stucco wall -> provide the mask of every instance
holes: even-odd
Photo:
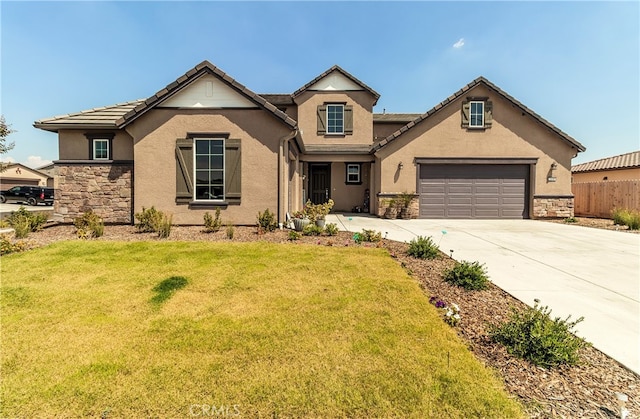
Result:
[[[380,160],[381,182],[381,193],[389,193],[406,191],[415,192],[417,187],[417,165],[414,158],[435,157],[462,158],[466,157],[505,158],[538,158],[532,181],[532,194],[552,196],[571,195],[571,159],[576,151],[554,133],[531,117],[522,113],[510,103],[483,86],[478,86],[468,92],[463,96],[488,96],[493,102],[493,123],[491,128],[484,130],[468,130],[461,127],[460,108],[464,98],[460,98],[447,106],[376,153]],[[547,182],[551,165],[555,162],[557,166],[553,173],[556,182]],[[398,170],[398,166],[401,161],[403,165],[402,170]]]
[[[135,138],[134,147],[135,173],[135,212],[153,206],[160,210],[173,214],[173,221],[177,224],[203,224],[203,216],[206,211],[213,212],[214,208],[198,208],[175,204],[176,190],[176,170],[175,151],[176,139],[197,133],[228,133],[230,138],[240,139],[242,156],[241,169],[241,204],[222,208],[222,221],[237,224],[255,224],[258,212],[267,209],[277,213],[278,203],[278,153],[281,138],[291,133],[290,129],[263,110],[189,110],[155,109],[140,118],[126,129]]]
[[[298,125],[302,132],[302,139],[305,144],[371,144],[373,140],[373,123],[372,110],[374,98],[367,92],[363,91],[351,91],[338,93],[316,92],[305,92],[295,99],[298,106]],[[317,135],[317,106],[330,102],[339,103],[345,102],[353,107],[353,135]]]
[[[115,133],[112,143],[112,154],[113,160],[133,160],[133,139],[126,131],[120,130],[102,130],[98,131],[94,130],[60,130],[58,135],[59,139],[59,160],[87,160],[90,156],[90,143],[85,134],[96,133]]]
[[[609,181],[618,180],[631,180],[640,179],[640,168],[631,168],[629,169],[622,169],[601,171],[573,173],[573,183],[596,182],[603,181],[606,176]]]

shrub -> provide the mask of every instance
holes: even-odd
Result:
[[[259,212],[257,218],[258,227],[260,231],[267,232],[273,232],[277,227],[277,223],[275,219],[275,215],[267,208],[263,213]]]
[[[156,210],[153,205],[151,208],[146,209],[143,207],[141,212],[135,214],[135,218],[138,220],[138,224],[135,225],[139,232],[157,232],[159,228],[160,224],[164,216],[163,212]]]
[[[39,213],[35,213],[28,211],[22,206],[16,211],[13,211],[7,219],[7,223],[14,229],[15,238],[26,238],[30,232],[40,231],[48,218],[47,214]]]
[[[640,229],[640,211],[635,210],[623,209],[619,209],[617,208],[612,211],[612,218],[615,225],[624,225],[628,226],[632,230],[636,230]]]
[[[575,321],[569,321],[570,316],[563,320],[558,317],[551,319],[550,315],[551,311],[547,306],[539,307],[537,299],[534,308],[528,307],[524,312],[513,309],[510,319],[501,325],[490,326],[489,333],[493,340],[502,344],[506,347],[509,353],[529,361],[536,365],[549,368],[562,364],[575,365],[579,360],[578,350],[589,345],[585,340],[572,334],[571,330],[583,320],[583,316]]]
[[[381,232],[378,232],[374,230],[363,229],[361,233],[360,234],[361,241],[368,242],[378,242],[382,240],[382,237]]]
[[[464,288],[468,290],[483,290],[487,288],[489,283],[489,279],[484,265],[476,262],[461,261],[463,262],[456,262],[455,266],[445,273],[444,280],[450,283]]]
[[[222,225],[220,214],[221,211],[220,208],[216,208],[215,214],[215,218],[211,216],[210,212],[205,212],[204,217],[204,227],[205,227],[204,231],[207,233],[215,232],[219,231]]]
[[[438,256],[439,252],[439,248],[433,241],[431,237],[418,236],[410,242],[409,247],[407,252],[410,256],[421,259],[434,259]]]
[[[159,238],[169,238],[172,226],[172,214],[167,215],[161,212],[160,211],[161,216],[157,230],[157,234]]]
[[[574,217],[567,217],[569,218],[565,218],[564,221],[566,223],[576,223],[579,221]]]
[[[334,236],[338,234],[338,226],[334,223],[327,223],[324,230],[326,234],[330,236]]]
[[[290,230],[288,234],[288,240],[293,241],[299,240],[301,236],[300,233],[294,230]]]
[[[76,233],[79,238],[94,238],[101,237],[104,232],[104,224],[102,219],[96,214],[92,210],[88,210],[78,217],[74,219],[74,225],[77,229]]]
[[[235,232],[235,228],[232,224],[228,224],[226,227],[226,237],[230,240],[232,240],[234,238]]]
[[[26,250],[27,246],[25,242],[21,241],[13,242],[9,239],[8,235],[2,234],[4,235],[0,235],[0,255],[2,255],[19,252]]]
[[[302,234],[306,236],[318,236],[322,234],[323,230],[323,228],[318,226],[314,223],[311,223],[306,225],[303,229]]]

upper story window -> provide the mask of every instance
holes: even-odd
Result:
[[[93,139],[93,160],[109,160],[109,144],[110,140],[106,139]]]
[[[476,101],[471,101],[470,104],[470,114],[469,127],[484,127],[484,102]]]
[[[344,134],[344,105],[328,105],[326,110],[327,114],[327,134]]]
[[[342,103],[326,103],[317,107],[317,135],[336,136],[353,135],[353,107]]]
[[[195,151],[194,155],[195,163],[195,200],[224,200],[225,186],[224,178],[225,168],[225,148],[224,139],[206,139],[195,139]]]
[[[89,156],[89,160],[113,160],[113,143],[114,133],[86,133],[85,136],[88,140],[89,144],[89,148],[88,152]]]
[[[469,97],[462,105],[462,127],[469,129],[486,129],[491,127],[493,117],[492,112],[492,102],[485,97],[480,98],[476,97]]]

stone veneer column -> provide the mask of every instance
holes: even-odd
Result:
[[[534,196],[533,209],[533,218],[568,218],[574,216],[574,196]]]
[[[66,161],[54,163],[57,170],[57,188],[55,192],[54,212],[62,216],[64,222],[71,223],[77,217],[86,211],[91,209],[107,223],[132,223],[132,212],[133,164],[129,162],[119,162],[99,163],[94,161],[73,162]]]

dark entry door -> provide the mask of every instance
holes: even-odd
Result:
[[[330,197],[330,164],[310,164],[310,192],[311,190],[310,198],[313,204],[321,204],[327,202]]]

